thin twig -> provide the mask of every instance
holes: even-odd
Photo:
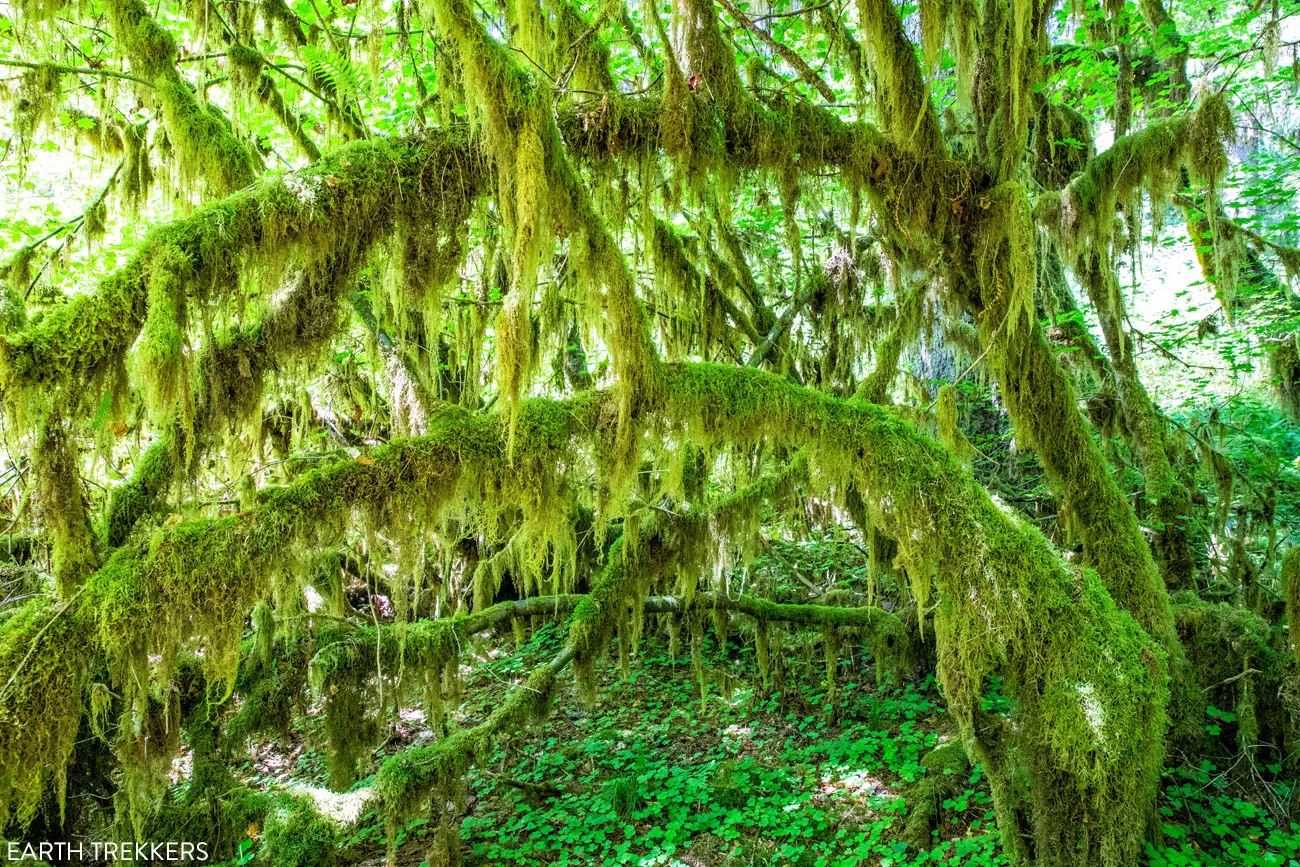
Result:
[[[1210,686],[1205,688],[1206,692],[1222,686],[1229,685],[1248,676],[1260,674],[1261,670],[1250,668]]]
[[[155,85],[147,80],[130,74],[109,69],[98,69],[57,64],[32,62],[0,57],[0,66],[34,69],[49,69],[66,74],[77,74],[117,78],[131,81],[148,87],[152,89]]]

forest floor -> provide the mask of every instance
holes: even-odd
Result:
[[[733,636],[725,655],[716,651],[709,631],[702,656],[711,686],[703,703],[687,650],[669,660],[665,636],[651,634],[624,680],[615,661],[605,667],[598,706],[585,709],[570,682],[561,691],[549,722],[497,748],[490,761],[472,773],[462,832],[462,863],[468,867],[631,864],[640,867],[741,867],[747,865],[818,867],[1003,864],[988,787],[978,766],[943,788],[928,850],[908,844],[907,818],[916,807],[925,754],[948,739],[950,727],[933,681],[877,688],[875,668],[857,652],[841,659],[833,711],[827,701],[820,648],[787,651],[783,690],[759,690],[751,648]],[[1144,865],[1300,866],[1300,824],[1264,810],[1239,768],[1221,772],[1209,764],[1169,770],[1161,803],[1166,845],[1147,849]],[[315,750],[284,744],[259,750],[246,768],[259,786],[307,791],[347,825],[342,864],[380,865],[385,847],[382,823],[364,809],[367,779],[344,796],[327,793],[322,757]],[[459,726],[471,724],[489,714],[505,692],[559,648],[559,630],[548,624],[522,647],[498,646],[469,669]],[[434,738],[418,712],[409,712],[376,758]],[[422,865],[429,825],[417,819],[399,835],[401,867]],[[993,690],[988,710],[1005,700]]]

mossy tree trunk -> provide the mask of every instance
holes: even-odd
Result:
[[[1051,6],[1042,0],[922,5],[920,56],[896,5],[859,0],[858,42],[827,12],[822,25],[865,83],[864,55],[876,86],[875,124],[845,118],[819,102],[836,92],[816,68],[727,1],[732,19],[787,62],[799,79],[778,97],[744,84],[718,8],[707,0],[679,0],[667,25],[647,6],[663,57],[647,92],[615,92],[607,48],[581,8],[517,5],[499,22],[467,0],[434,0],[423,23],[438,37],[438,103],[471,125],[352,143],[288,177],[261,180],[258,151],[178,72],[178,43],[138,0],[109,0],[109,22],[136,85],[150,82],[185,181],[228,196],[150,234],[129,264],[100,285],[0,339],[0,388],[15,420],[37,420],[35,466],[67,606],[34,605],[0,625],[0,652],[18,674],[29,645],[42,680],[62,664],[80,685],[93,658],[108,660],[122,709],[120,755],[139,756],[184,648],[197,649],[214,708],[240,686],[240,644],[249,610],[257,610],[260,672],[276,629],[266,599],[294,604],[297,560],[361,524],[368,541],[382,529],[401,536],[398,641],[356,628],[317,657],[316,677],[342,659],[354,689],[331,707],[336,730],[367,721],[363,690],[411,664],[437,720],[454,693],[460,641],[469,631],[541,610],[572,611],[567,645],[481,725],[389,759],[377,779],[390,826],[433,799],[446,843],[454,830],[442,811],[472,761],[499,737],[544,715],[560,672],[573,663],[582,692],[594,693],[594,664],[617,634],[621,652],[637,643],[645,611],[720,608],[791,622],[833,626],[897,626],[878,612],[725,603],[708,589],[648,599],[675,565],[698,576],[723,562],[714,537],[750,539],[760,504],[790,500],[791,489],[850,504],[870,542],[892,538],[920,623],[933,608],[940,683],[964,747],[988,769],[1007,855],[1024,864],[1125,867],[1136,862],[1152,815],[1170,712],[1186,723],[1192,693],[1160,566],[1078,406],[1078,394],[1036,317],[1038,232],[1066,250],[1105,249],[1117,205],[1190,163],[1211,187],[1228,121],[1222,100],[1120,139],[1065,186],[1033,200],[1022,185],[1033,115],[1054,110],[1035,101]],[[371,264],[384,264],[394,309],[437,308],[466,269],[471,218],[505,246],[482,256],[480,311],[454,325],[465,346],[463,402],[499,401],[498,412],[472,412],[421,396],[424,432],[325,463],[280,487],[242,495],[239,513],[159,524],[175,488],[202,475],[202,457],[238,447],[227,431],[260,424],[270,373],[312,363],[343,329],[343,303]],[[884,407],[901,353],[922,327],[928,304],[972,318],[1019,437],[1033,448],[1084,543],[1084,564],[1067,564],[1034,527],[993,502],[963,465],[951,388],[943,392],[939,446]],[[799,221],[818,173],[838,176],[852,204],[843,274],[860,270],[855,225],[866,202],[899,312],[855,401],[832,398],[853,388],[825,374],[826,392],[800,386],[789,358],[796,320],[854,282],[820,276]],[[1109,263],[1086,259],[1080,268],[1098,311],[1163,538],[1157,549],[1176,585],[1187,584],[1186,496],[1165,455],[1161,423],[1139,377]],[[103,509],[103,566],[80,493],[80,462],[74,446],[87,395],[125,370],[130,357],[158,438]],[[83,690],[51,698],[21,681],[0,706],[0,814],[26,818],[48,775],[25,766],[38,758],[57,776],[85,707]],[[499,582],[483,581],[470,617],[411,622],[410,577],[433,528],[474,538],[473,573],[511,561],[550,602],[491,607]],[[771,267],[787,298],[760,289],[724,199],[744,172],[779,181],[786,261]],[[816,473],[737,473],[733,492],[716,495],[682,459],[650,489],[645,466],[688,447],[693,455],[789,456],[815,464]],[[316,147],[240,28],[215,28],[243,82],[310,158]],[[950,35],[975,133],[965,156],[930,98],[930,69]],[[666,351],[657,343],[628,247],[653,250],[660,285],[695,327]],[[571,399],[532,399],[544,346],[571,346]],[[619,527],[586,594],[573,596],[579,513],[595,538]],[[316,67],[307,78],[346,138],[369,137],[351,95],[328,86]],[[707,211],[691,243],[721,249],[688,252],[672,222],[685,198]],[[596,391],[580,345],[591,334],[602,342],[613,384]],[[147,805],[158,768],[128,767],[133,820]],[[273,1],[264,10],[300,49],[309,41],[294,10]],[[1014,706],[1004,719],[982,709],[987,678],[1003,678]],[[281,300],[245,318],[242,286],[253,279]],[[743,358],[731,332],[750,342],[749,364],[665,363],[664,357]],[[480,384],[489,320],[497,389]],[[356,305],[366,328],[384,344],[378,306]],[[17,739],[18,721],[40,715],[46,724],[35,741]],[[376,639],[376,658],[353,664],[358,636]],[[621,174],[621,197],[596,187]],[[1157,0],[1141,5],[1150,21],[1165,15]],[[573,101],[590,87],[604,92],[596,103]],[[626,221],[630,200],[640,197],[640,221]],[[1121,82],[1121,129],[1132,120]],[[508,541],[483,529],[508,524]]]

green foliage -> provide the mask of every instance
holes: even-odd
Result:
[[[463,829],[476,857],[496,863],[630,863],[685,854],[716,859],[719,864],[745,864],[761,852],[770,863],[847,864],[901,854],[893,832],[904,803],[893,787],[900,774],[906,779],[920,774],[920,760],[935,739],[916,722],[937,708],[930,694],[911,688],[882,696],[866,693],[851,674],[841,688],[847,696],[843,723],[831,724],[823,715],[780,712],[778,703],[753,696],[735,708],[716,702],[702,718],[692,688],[674,675],[675,665],[652,651],[634,682],[614,687],[612,698],[578,721],[551,723],[533,735],[540,748],[535,761],[520,761],[519,753],[498,745],[493,759],[504,759],[521,786],[550,787],[544,803],[508,805],[529,792],[483,775],[474,785],[481,799],[505,799],[500,813],[467,819]],[[799,693],[815,701],[822,697],[819,666],[807,666],[797,679]],[[868,808],[869,819],[843,823],[856,804]],[[985,831],[980,847],[997,838]]]
[[[1233,793],[1226,774],[1205,760],[1197,767],[1175,769],[1167,773],[1163,802],[1160,807],[1165,845],[1160,847],[1147,844],[1147,863],[1154,867],[1173,867],[1177,865],[1204,865],[1208,867],[1284,865],[1300,858],[1300,824],[1279,820],[1253,802]],[[1284,797],[1289,794],[1283,785],[1275,793]]]

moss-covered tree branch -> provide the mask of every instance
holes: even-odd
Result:
[[[0,389],[7,405],[23,418],[31,405],[66,387],[78,388],[107,376],[123,359],[151,313],[150,293],[169,280],[174,304],[191,295],[213,301],[231,298],[241,285],[241,273],[260,271],[274,282],[288,265],[313,262],[336,246],[353,247],[381,237],[401,216],[442,208],[445,199],[473,199],[482,180],[481,166],[467,150],[463,131],[449,131],[417,141],[379,140],[348,145],[301,172],[268,178],[255,186],[154,230],[126,265],[103,281],[96,292],[78,296],[23,332],[5,335],[0,346]]]
[[[1191,495],[1169,461],[1163,420],[1142,383],[1134,355],[1131,337],[1124,329],[1125,312],[1119,286],[1109,263],[1094,251],[1076,270],[1080,273],[1099,317],[1109,352],[1128,427],[1136,445],[1156,526],[1155,552],[1164,570],[1167,585],[1173,590],[1190,588],[1194,583],[1195,564],[1191,526]]]
[[[122,51],[130,60],[135,73],[151,82],[161,104],[164,122],[178,154],[181,171],[184,178],[202,177],[220,193],[229,193],[251,184],[263,168],[256,152],[236,136],[228,118],[215,106],[200,102],[194,90],[176,68],[178,52],[174,38],[155,21],[142,0],[111,0],[107,8],[115,37]]]

